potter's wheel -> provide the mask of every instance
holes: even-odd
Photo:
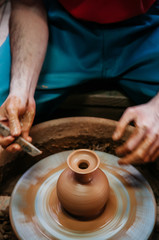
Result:
[[[58,177],[66,166],[66,160],[71,151],[65,151],[48,157],[37,163],[22,176],[16,185],[12,194],[10,206],[10,217],[12,226],[18,238],[26,240],[53,239],[60,239],[64,240],[77,239],[83,239],[88,240],[96,239],[100,240],[109,239],[115,239],[125,240],[129,239],[136,240],[147,240],[150,236],[154,227],[156,214],[156,205],[153,193],[149,185],[142,175],[132,166],[119,166],[117,162],[118,158],[109,154],[97,151],[96,152],[100,159],[101,163],[100,167],[107,176],[108,178],[111,190],[110,193],[110,197],[106,207],[102,214],[94,220],[84,221],[76,219],[70,216],[62,209],[60,204],[58,201],[55,188]]]

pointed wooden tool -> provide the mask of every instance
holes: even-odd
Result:
[[[24,151],[28,153],[29,155],[34,156],[40,155],[43,152],[41,151],[32,144],[27,141],[22,137],[19,136],[19,138],[18,136],[14,142],[19,144],[23,150]],[[0,123],[0,134],[4,136],[5,136],[5,137],[10,135],[10,129],[6,126],[4,124]]]

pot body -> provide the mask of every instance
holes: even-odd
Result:
[[[90,173],[89,174],[89,181],[84,183],[83,179],[84,175],[83,174],[79,174],[75,172],[71,169],[70,168],[66,168],[62,173],[59,178],[57,184],[57,195],[61,204],[66,211],[75,216],[86,218],[92,218],[98,216],[102,211],[105,206],[108,199],[109,193],[109,184],[108,180],[106,176],[101,169],[97,168],[96,170]]]

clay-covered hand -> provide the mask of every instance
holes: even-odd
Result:
[[[123,157],[119,160],[119,164],[135,164],[155,161],[159,155],[159,97],[158,95],[146,104],[133,107],[129,107],[124,113],[119,122],[113,135],[113,140],[119,140],[124,133],[128,124],[133,121],[136,127],[132,134],[124,144],[116,149],[116,154]]]
[[[33,122],[35,115],[35,103],[34,98],[31,97],[26,101],[19,97],[14,95],[9,95],[5,102],[3,104],[0,108],[0,121],[4,124],[8,126],[9,126],[11,134],[10,136],[4,137],[0,135],[0,145],[8,151],[13,152],[20,151],[21,147],[17,144],[11,142],[14,142],[15,138],[19,136],[20,135],[30,142],[32,141],[31,137],[29,136],[29,132]]]

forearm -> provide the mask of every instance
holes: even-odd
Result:
[[[25,4],[25,1],[13,0],[12,3],[12,11],[10,19],[10,35],[11,49],[12,61],[11,74],[10,95],[23,96],[26,102],[30,94],[34,95],[35,90],[39,75],[44,59],[46,51],[48,39],[48,32],[47,19],[45,11],[42,5],[39,0],[35,1],[34,0],[34,4]]]

